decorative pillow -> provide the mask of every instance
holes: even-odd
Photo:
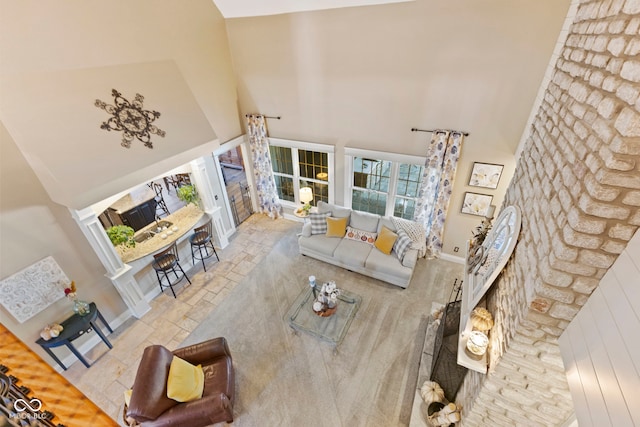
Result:
[[[386,254],[390,254],[397,239],[398,235],[386,227],[383,227],[374,244],[377,249]]]
[[[326,217],[327,230],[326,235],[328,237],[340,237],[340,238],[344,237],[348,218],[340,218]]]
[[[350,226],[347,226],[345,238],[362,242],[367,243],[371,245],[374,245],[377,235],[377,233],[370,232],[362,230],[357,229]]]
[[[309,218],[311,226],[311,235],[320,234],[326,234],[327,230],[327,223],[326,218],[330,216],[332,212],[326,212],[322,213],[310,213]]]
[[[412,240],[403,229],[398,229],[397,231],[398,237],[393,246],[393,248],[399,260],[402,261],[406,252],[412,244]]]
[[[202,398],[204,387],[204,373],[200,364],[196,366],[176,356],[174,356],[171,364],[167,381],[167,397],[180,402],[186,402]]]

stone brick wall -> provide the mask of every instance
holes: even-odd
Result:
[[[494,314],[496,325],[491,332],[490,371],[487,375],[469,372],[458,396],[458,403],[464,405],[462,426],[560,426],[572,414],[573,406],[566,380],[557,339],[588,298],[600,279],[622,251],[640,224],[640,0],[578,0],[576,13],[535,119],[505,199],[505,205],[517,205],[522,213],[522,230],[513,256],[487,297],[487,307]]]

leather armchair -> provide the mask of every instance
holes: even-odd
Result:
[[[235,379],[230,352],[225,338],[221,337],[176,350],[172,352],[160,345],[155,345],[145,348],[136,376],[129,405],[125,410],[127,419],[136,421],[142,427],[158,427],[179,426],[200,427],[224,421],[229,423],[233,422],[233,407],[235,391]],[[181,403],[167,397],[167,379],[172,359],[175,355],[195,365],[201,364],[205,375],[204,391],[201,399],[193,401]]]

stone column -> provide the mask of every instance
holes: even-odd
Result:
[[[96,215],[91,208],[87,208],[80,210],[76,210],[70,209],[72,216],[76,221],[78,225],[107,271],[106,275],[112,282],[118,291],[130,311],[135,317],[140,318],[151,309],[139,285],[131,272],[131,267],[123,263],[108,237],[102,225]]]

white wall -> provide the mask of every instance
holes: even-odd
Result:
[[[414,127],[425,129],[444,128],[470,132],[464,144],[446,226],[444,252],[452,253],[454,246],[462,247],[482,218],[460,213],[464,191],[494,195],[493,203],[499,206],[515,167],[514,155],[568,8],[569,0],[546,0],[534,2],[503,0],[476,1],[456,0],[449,1],[418,0],[404,3],[229,20],[227,26],[238,86],[241,113],[260,113],[283,116],[281,120],[268,120],[269,133],[272,137],[336,145],[336,203],[343,203],[344,147],[350,147],[424,156],[430,134],[409,131]],[[504,173],[497,190],[466,186],[473,161],[504,164]]]
[[[559,341],[579,427],[595,427],[612,426],[619,427],[640,425],[640,342],[639,338],[640,324],[640,233],[636,233],[625,250],[601,280],[599,286],[560,337]]]

